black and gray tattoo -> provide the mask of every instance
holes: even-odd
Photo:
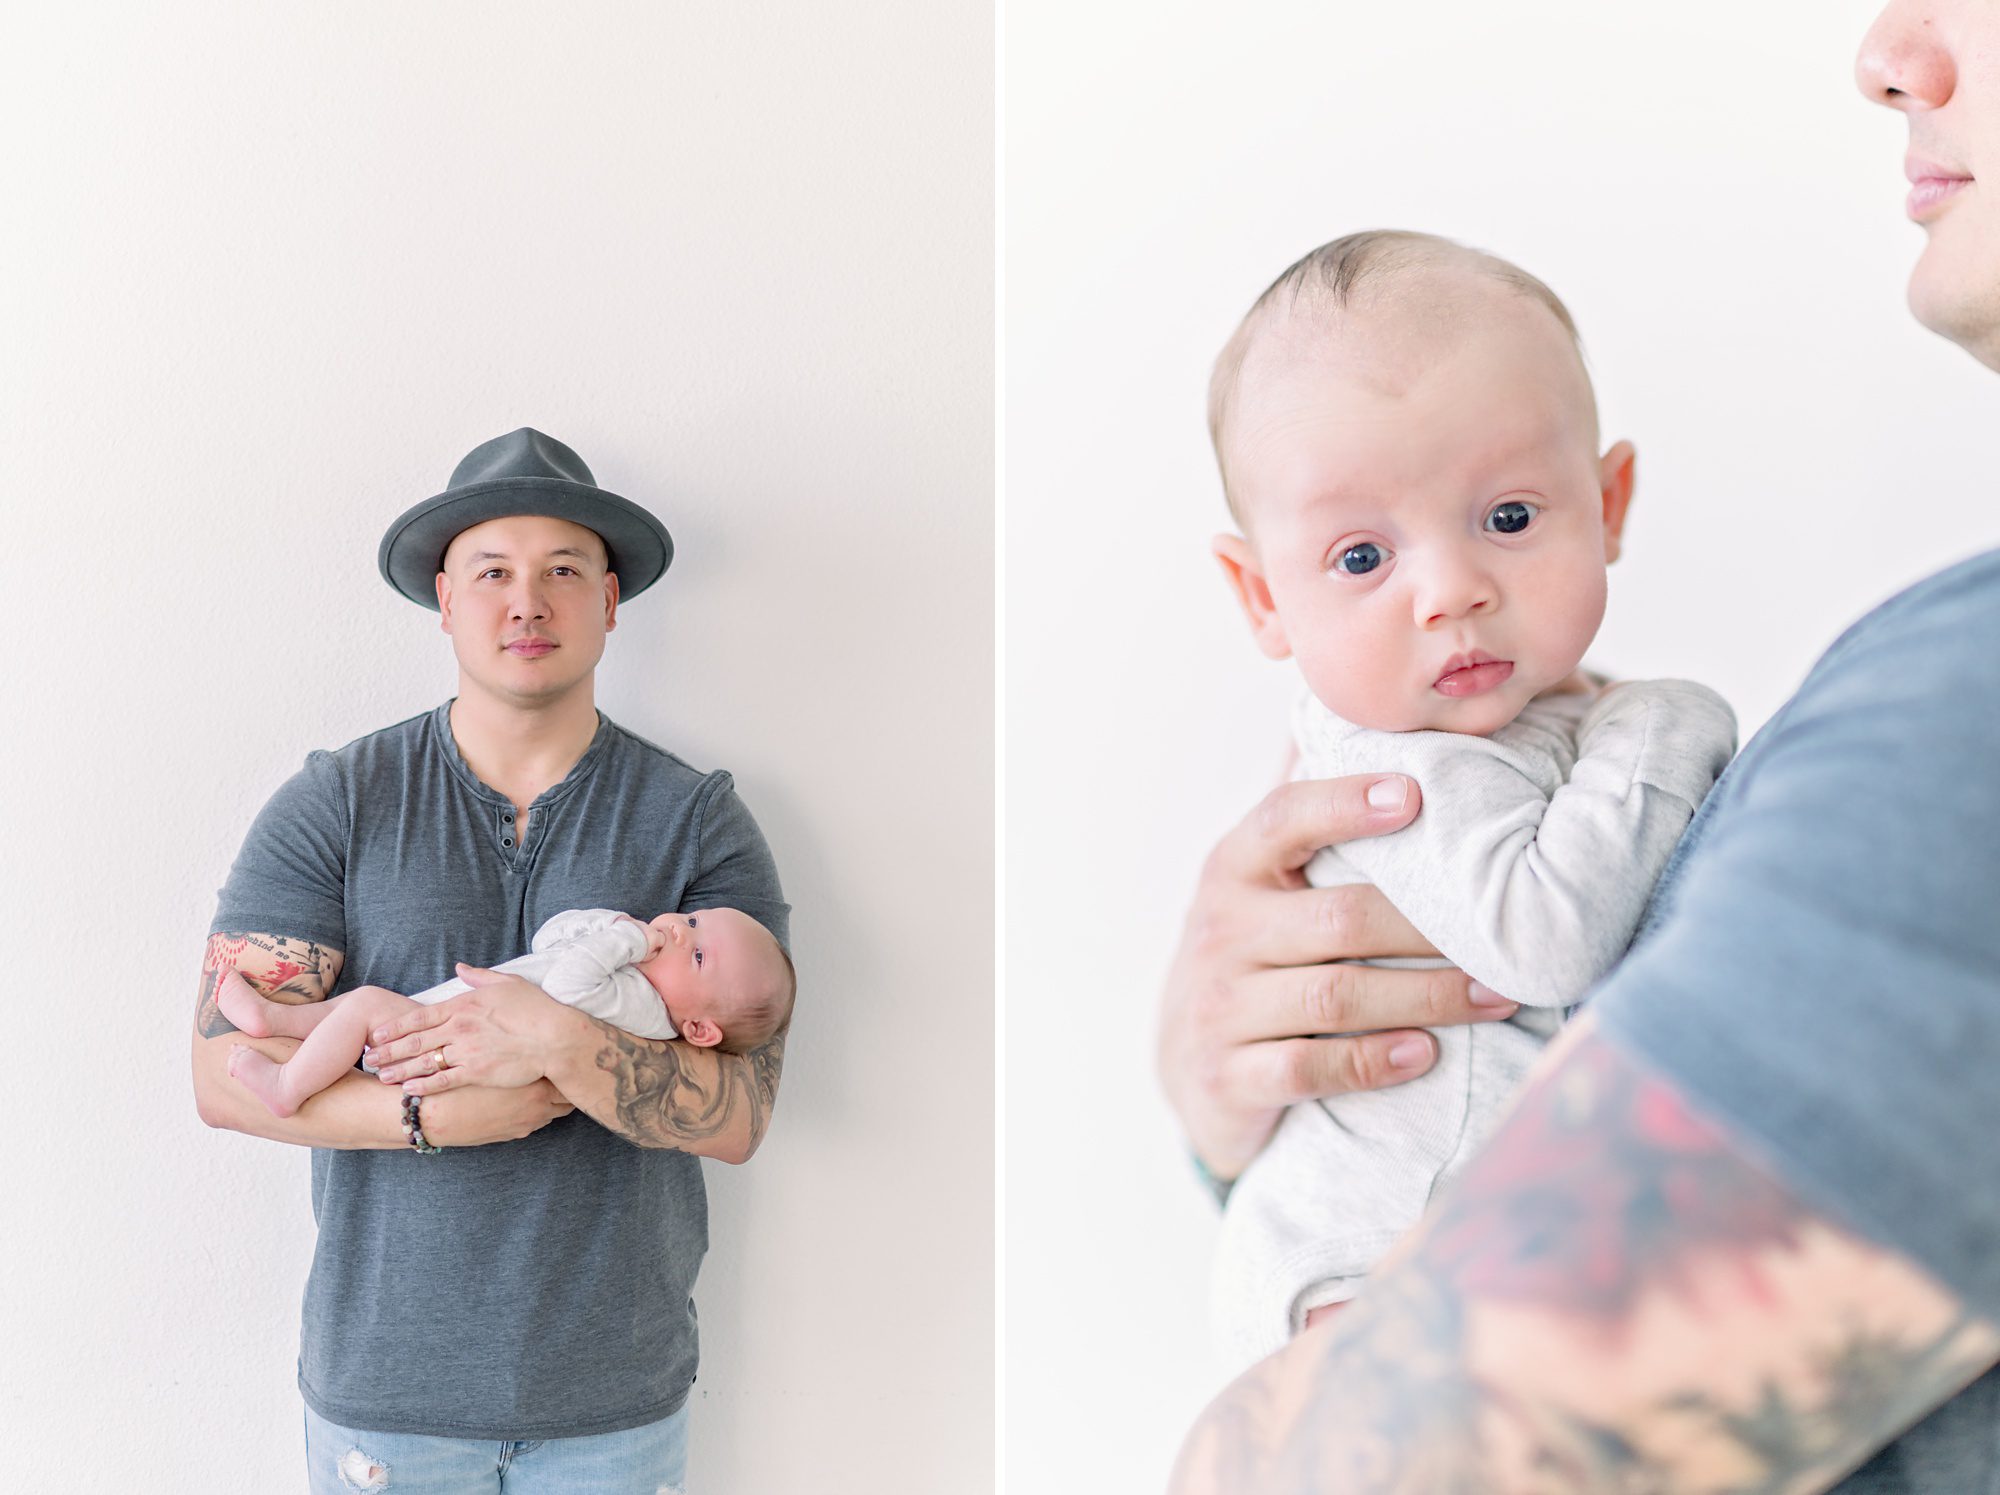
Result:
[[[768,1130],[782,1067],[785,1039],[782,1032],[746,1054],[716,1053],[712,1081],[685,1061],[688,1051],[682,1043],[644,1039],[593,1018],[605,1039],[595,1058],[597,1068],[613,1077],[618,1132],[644,1147],[675,1147],[721,1135],[746,1122],[752,1152]]]

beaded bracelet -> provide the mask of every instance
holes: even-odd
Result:
[[[1234,1186],[1234,1180],[1220,1178],[1213,1174],[1200,1157],[1189,1148],[1189,1157],[1195,1173],[1213,1198],[1218,1207],[1225,1207]]]
[[[420,1115],[421,1096],[414,1094],[405,1094],[402,1100],[402,1118],[401,1129],[406,1140],[417,1153],[428,1155],[440,1153],[443,1149],[427,1140],[422,1130]]]

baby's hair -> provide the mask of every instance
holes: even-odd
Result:
[[[785,970],[783,979],[767,990],[759,993],[726,1026],[716,1047],[723,1052],[748,1053],[760,1047],[778,1034],[787,1025],[793,1009],[797,984],[795,968],[788,952],[778,946]]]
[[[1393,293],[1437,266],[1456,263],[1471,268],[1548,307],[1566,332],[1582,364],[1583,351],[1576,325],[1566,306],[1545,283],[1507,260],[1436,235],[1406,230],[1368,230],[1347,235],[1316,248],[1286,269],[1256,300],[1216,359],[1208,391],[1208,425],[1230,512],[1240,527],[1244,520],[1230,483],[1223,439],[1245,360],[1260,331],[1274,315],[1289,314],[1303,303],[1309,311],[1344,309],[1372,285]]]

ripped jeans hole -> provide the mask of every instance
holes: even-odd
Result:
[[[339,1461],[337,1471],[346,1488],[358,1491],[378,1491],[387,1489],[389,1484],[389,1469],[357,1448],[349,1450]]]

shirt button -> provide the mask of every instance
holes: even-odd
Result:
[[[509,824],[513,823],[515,816],[510,812],[503,815],[503,821]]]
[[[514,844],[512,837],[503,838],[503,847],[508,848],[512,848]]]

